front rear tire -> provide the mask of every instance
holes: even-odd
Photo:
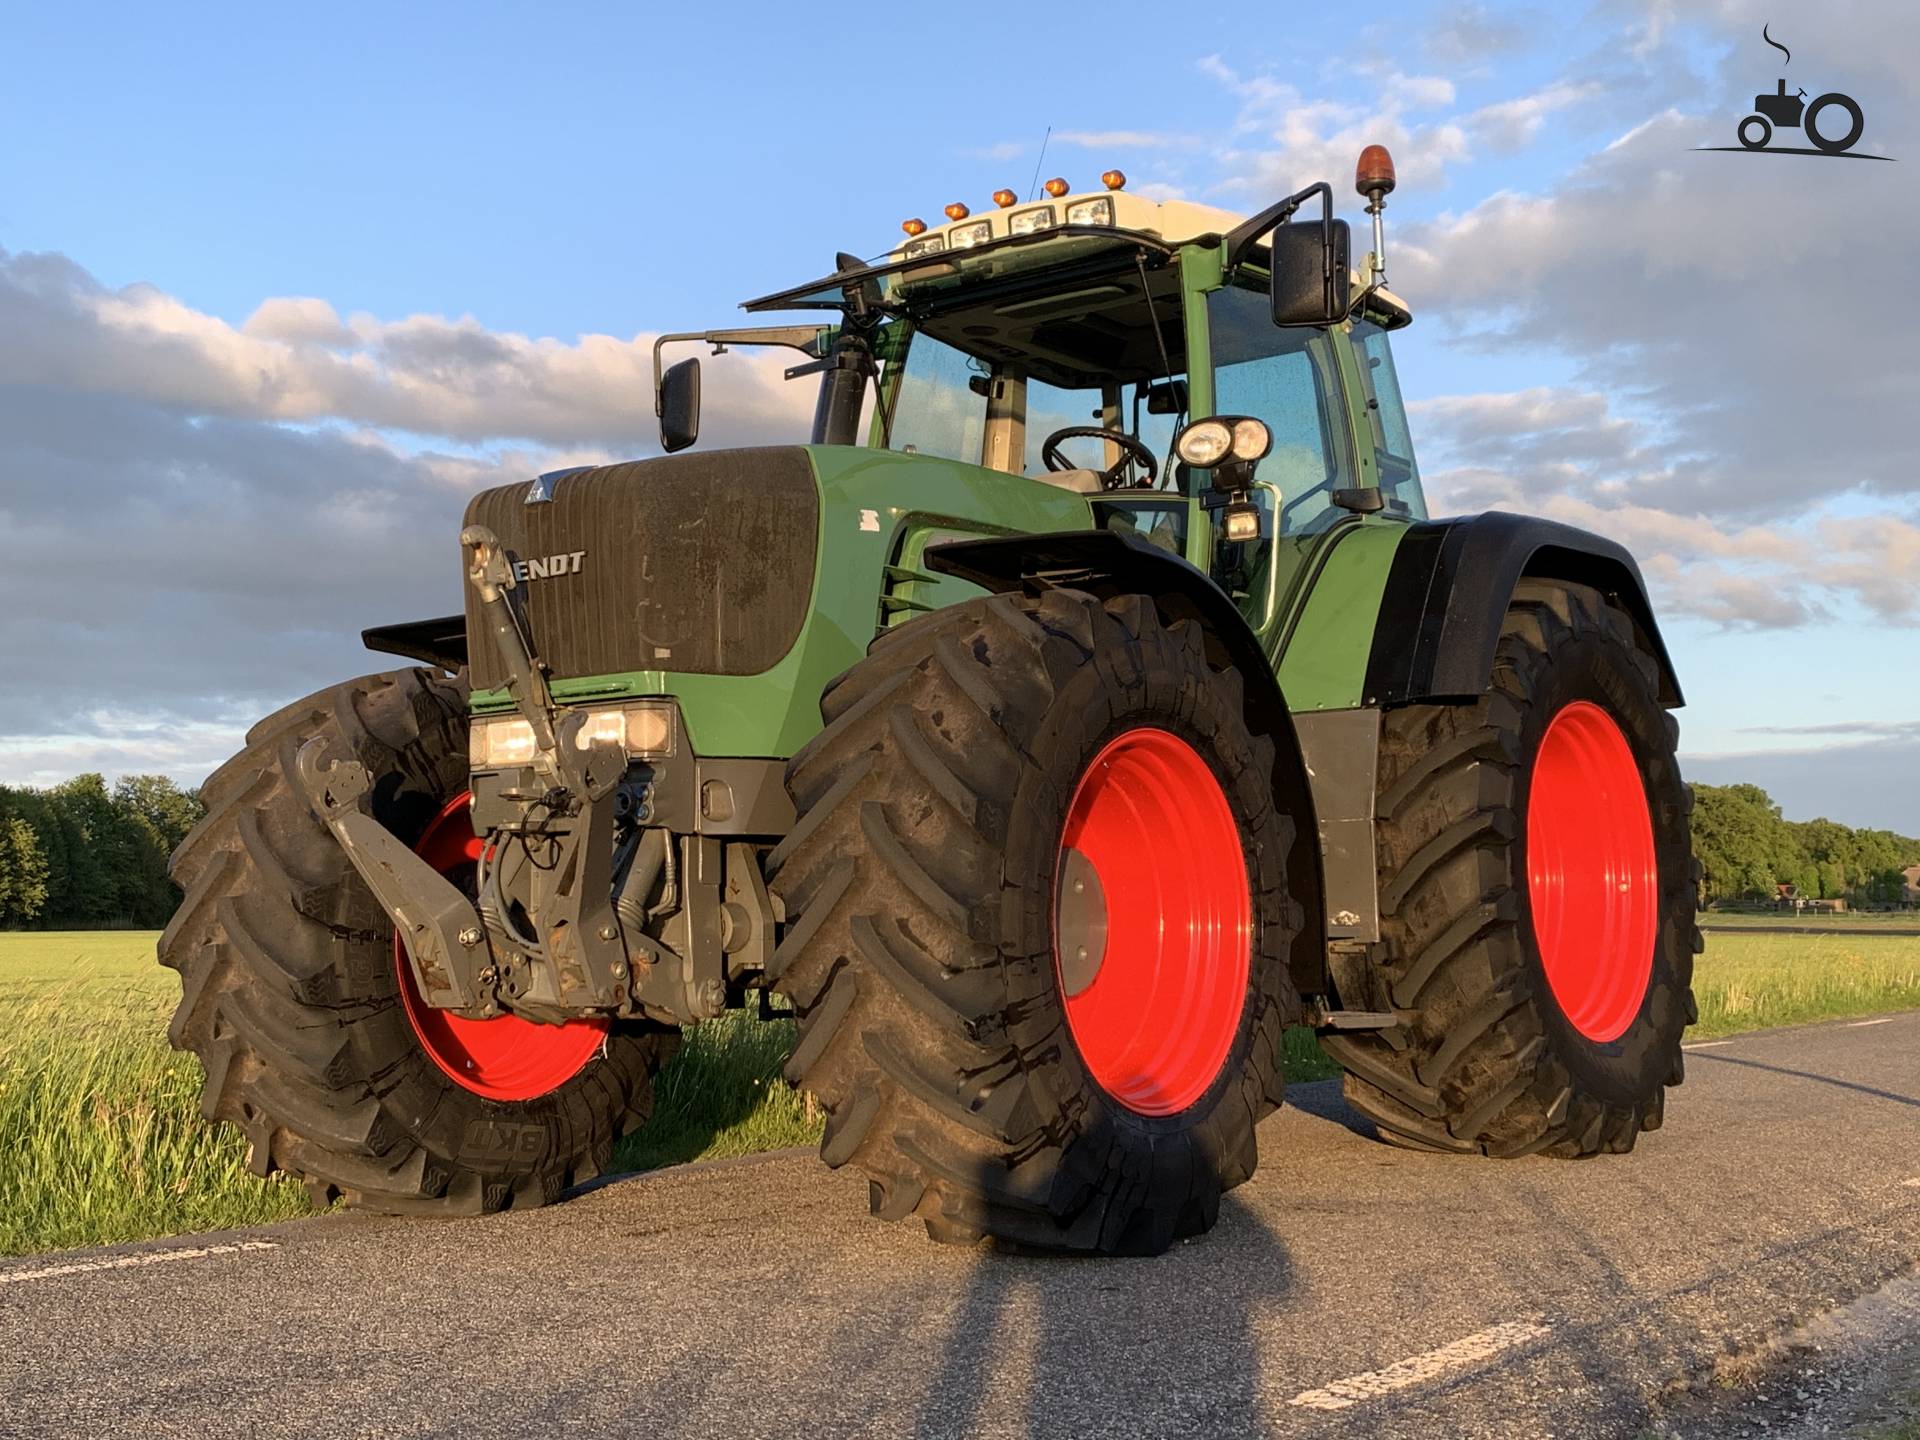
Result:
[[[1398,1013],[1401,1024],[1384,1032],[1327,1036],[1322,1045],[1346,1068],[1345,1095],[1389,1140],[1419,1148],[1508,1156],[1535,1153],[1571,1156],[1630,1149],[1639,1133],[1662,1123],[1665,1088],[1682,1080],[1681,1032],[1697,1016],[1689,982],[1699,944],[1688,817],[1691,801],[1675,760],[1677,724],[1658,702],[1658,671],[1624,615],[1586,586],[1522,580],[1505,620],[1490,692],[1475,704],[1410,706],[1385,715],[1376,810],[1384,960],[1365,1006]]]
[[[303,1180],[314,1199],[391,1212],[471,1213],[544,1203],[606,1168],[615,1139],[643,1123],[652,1108],[651,1078],[678,1041],[672,1030],[620,1026],[583,1040],[575,1028],[535,1025],[511,1016],[473,1023],[419,1006],[386,914],[289,779],[296,751],[315,735],[369,768],[375,817],[452,877],[470,863],[472,832],[460,800],[467,786],[466,685],[421,669],[354,680],[298,702],[255,726],[244,749],[206,781],[207,815],[174,856],[171,873],[187,895],[159,945],[160,961],[180,973],[183,994],[169,1033],[175,1048],[194,1051],[204,1064],[203,1113],[245,1131],[255,1174],[285,1171]]]
[[[1284,878],[1294,827],[1274,806],[1271,743],[1248,730],[1238,676],[1209,664],[1197,624],[1164,625],[1149,599],[1052,590],[1034,600],[1008,595],[967,602],[890,631],[822,697],[824,729],[787,771],[799,825],[772,855],[769,875],[791,922],[770,971],[800,1016],[788,1078],[819,1096],[828,1114],[822,1158],[866,1173],[873,1212],[891,1220],[918,1215],[936,1239],[969,1242],[988,1234],[1039,1248],[1151,1254],[1214,1223],[1222,1191],[1250,1177],[1256,1162],[1254,1124],[1281,1101],[1280,1034],[1299,1009],[1284,962],[1301,917]]]

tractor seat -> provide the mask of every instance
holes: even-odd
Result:
[[[1096,495],[1102,493],[1103,488],[1099,472],[1089,469],[1075,469],[1055,472],[1043,469],[1039,474],[1027,477],[1079,494]]]

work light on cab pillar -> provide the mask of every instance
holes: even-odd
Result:
[[[1374,144],[1364,148],[1359,157],[1356,169],[1356,191],[1368,200],[1367,211],[1373,222],[1373,250],[1369,265],[1373,285],[1385,286],[1383,218],[1385,196],[1395,188],[1396,179],[1392,158],[1384,146]]]

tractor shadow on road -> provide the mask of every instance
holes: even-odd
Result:
[[[983,1247],[953,1308],[948,1342],[935,1364],[910,1433],[922,1438],[1020,1430],[1033,1437],[1060,1435],[1063,1416],[1124,1415],[1137,1433],[1241,1435],[1267,1434],[1261,1383],[1261,1354],[1279,1337],[1262,1338],[1262,1325],[1288,1301],[1295,1276],[1286,1248],[1254,1213],[1229,1194],[1214,1228],[1151,1260],[1023,1255]],[[1142,1312],[1154,1314],[1165,1348],[1143,1346],[1135,1339]],[[1197,1349],[1207,1357],[1200,1372],[1190,1362]],[[1185,1356],[1176,1373],[1168,1367],[1170,1354]]]

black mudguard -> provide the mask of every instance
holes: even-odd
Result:
[[[440,618],[402,623],[366,629],[362,633],[363,644],[371,651],[399,656],[437,666],[451,673],[456,673],[467,665],[468,647],[464,614]]]
[[[1249,728],[1274,741],[1276,801],[1296,823],[1297,837],[1287,875],[1292,896],[1305,907],[1305,924],[1295,942],[1289,969],[1302,995],[1324,992],[1325,910],[1316,818],[1309,778],[1289,709],[1259,641],[1233,601],[1210,577],[1187,561],[1140,538],[1112,531],[1088,530],[949,542],[927,549],[929,567],[997,593],[1057,586],[1082,590],[1104,599],[1123,594],[1148,595],[1169,623],[1188,618],[1200,623],[1212,665],[1230,664],[1243,679]]]
[[[1365,680],[1366,704],[1384,706],[1472,699],[1488,690],[1502,623],[1517,582],[1523,577],[1554,579],[1593,587],[1629,617],[1645,650],[1659,663],[1661,704],[1674,709],[1685,703],[1635,560],[1622,546],[1601,536],[1552,521],[1500,512],[1488,512],[1473,517],[1416,523],[1398,549],[1385,590]]]

